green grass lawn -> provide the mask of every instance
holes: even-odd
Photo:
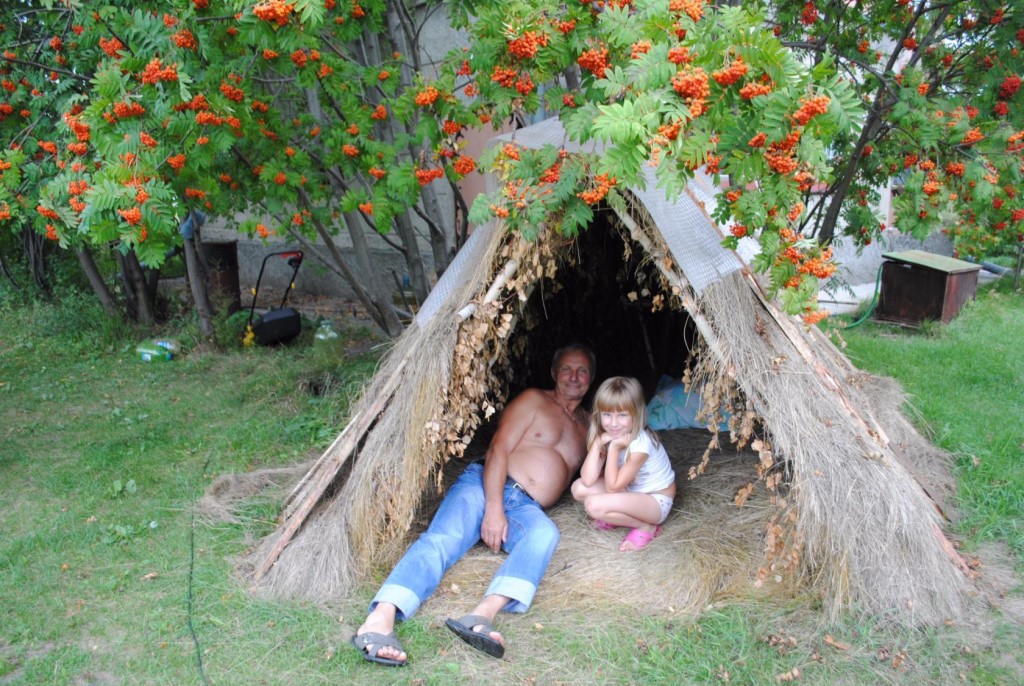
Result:
[[[86,300],[67,298],[57,305],[0,305],[0,657],[0,684],[449,684],[459,682],[517,684],[775,684],[782,675],[801,684],[1020,684],[1024,670],[1021,626],[994,612],[985,631],[953,627],[901,632],[852,617],[837,626],[823,626],[811,603],[739,601],[711,608],[697,620],[597,607],[563,610],[536,605],[528,615],[501,624],[510,646],[508,660],[492,661],[472,653],[433,620],[421,615],[402,626],[401,637],[413,660],[405,670],[383,670],[364,663],[346,643],[373,589],[322,606],[255,597],[235,573],[234,560],[274,524],[275,502],[255,499],[245,504],[239,523],[225,523],[195,516],[197,502],[216,476],[286,465],[318,456],[344,424],[348,402],[375,365],[374,354],[355,355],[333,365],[302,340],[286,350],[195,351],[171,363],[143,363],[133,351],[144,335],[103,321]],[[1020,567],[1024,385],[1024,296],[992,291],[979,297],[953,324],[924,334],[866,325],[844,335],[857,365],[900,378],[940,444],[958,455],[962,520],[957,530],[969,548],[991,540],[1010,547]],[[368,340],[364,331],[345,330],[344,341],[355,346]],[[312,394],[309,388],[327,386],[327,394]]]

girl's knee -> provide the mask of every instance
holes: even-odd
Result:
[[[603,498],[597,497],[589,497],[584,503],[584,508],[588,516],[593,519],[601,519],[607,512],[602,503]]]
[[[582,479],[577,479],[571,484],[570,491],[573,497],[576,501],[583,502],[586,496],[586,488],[582,482]]]

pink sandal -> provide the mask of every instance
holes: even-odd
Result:
[[[634,550],[639,550],[647,546],[655,538],[661,533],[662,528],[659,524],[652,534],[637,528],[632,529],[624,538],[620,545],[619,550],[624,552]],[[632,549],[623,547],[627,542],[633,545]]]
[[[593,519],[592,526],[596,529],[602,531],[610,531],[618,527],[614,525],[599,519]]]

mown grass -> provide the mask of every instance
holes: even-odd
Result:
[[[1021,627],[994,614],[992,632],[968,632],[957,626],[903,632],[852,617],[835,626],[823,626],[810,601],[769,604],[749,599],[711,608],[698,619],[650,615],[642,608],[590,607],[567,610],[537,604],[528,615],[498,619],[509,645],[507,659],[493,662],[474,653],[447,633],[438,619],[453,610],[434,600],[399,630],[412,662],[402,670],[379,669],[362,661],[346,642],[358,624],[372,589],[318,606],[253,596],[235,573],[234,560],[274,524],[275,501],[256,498],[242,505],[238,523],[196,517],[196,503],[216,476],[294,463],[317,456],[343,425],[349,400],[376,363],[372,353],[333,362],[313,350],[305,339],[284,350],[195,351],[169,364],[142,363],[133,348],[146,334],[102,318],[86,299],[69,296],[56,305],[0,305],[0,608],[0,684],[449,684],[458,682],[520,684],[771,684],[788,675],[800,684],[1017,684],[1024,673]],[[1012,460],[1020,457],[1021,357],[1014,345],[1024,329],[1024,302],[1018,295],[985,295],[952,326],[929,335],[869,328],[847,333],[851,354],[865,367],[893,374],[910,390],[941,444],[959,453],[964,538],[970,546],[991,538],[1020,550],[1020,479]],[[186,324],[171,332],[194,341]]]

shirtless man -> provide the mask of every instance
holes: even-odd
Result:
[[[578,470],[586,451],[587,412],[580,405],[591,384],[595,366],[593,353],[582,345],[571,345],[556,351],[551,371],[556,386],[553,390],[526,389],[506,406],[483,462],[471,463],[450,488],[428,528],[403,556],[374,598],[368,616],[351,640],[365,660],[393,666],[404,665],[408,659],[394,632],[394,623],[410,618],[435,589],[446,570],[480,540],[495,552],[503,548],[508,554],[482,600],[471,613],[459,619],[448,619],[445,624],[467,643],[497,658],[504,654],[504,638],[491,626],[498,611],[526,612],[558,542],[559,530],[543,511],[558,500]]]

